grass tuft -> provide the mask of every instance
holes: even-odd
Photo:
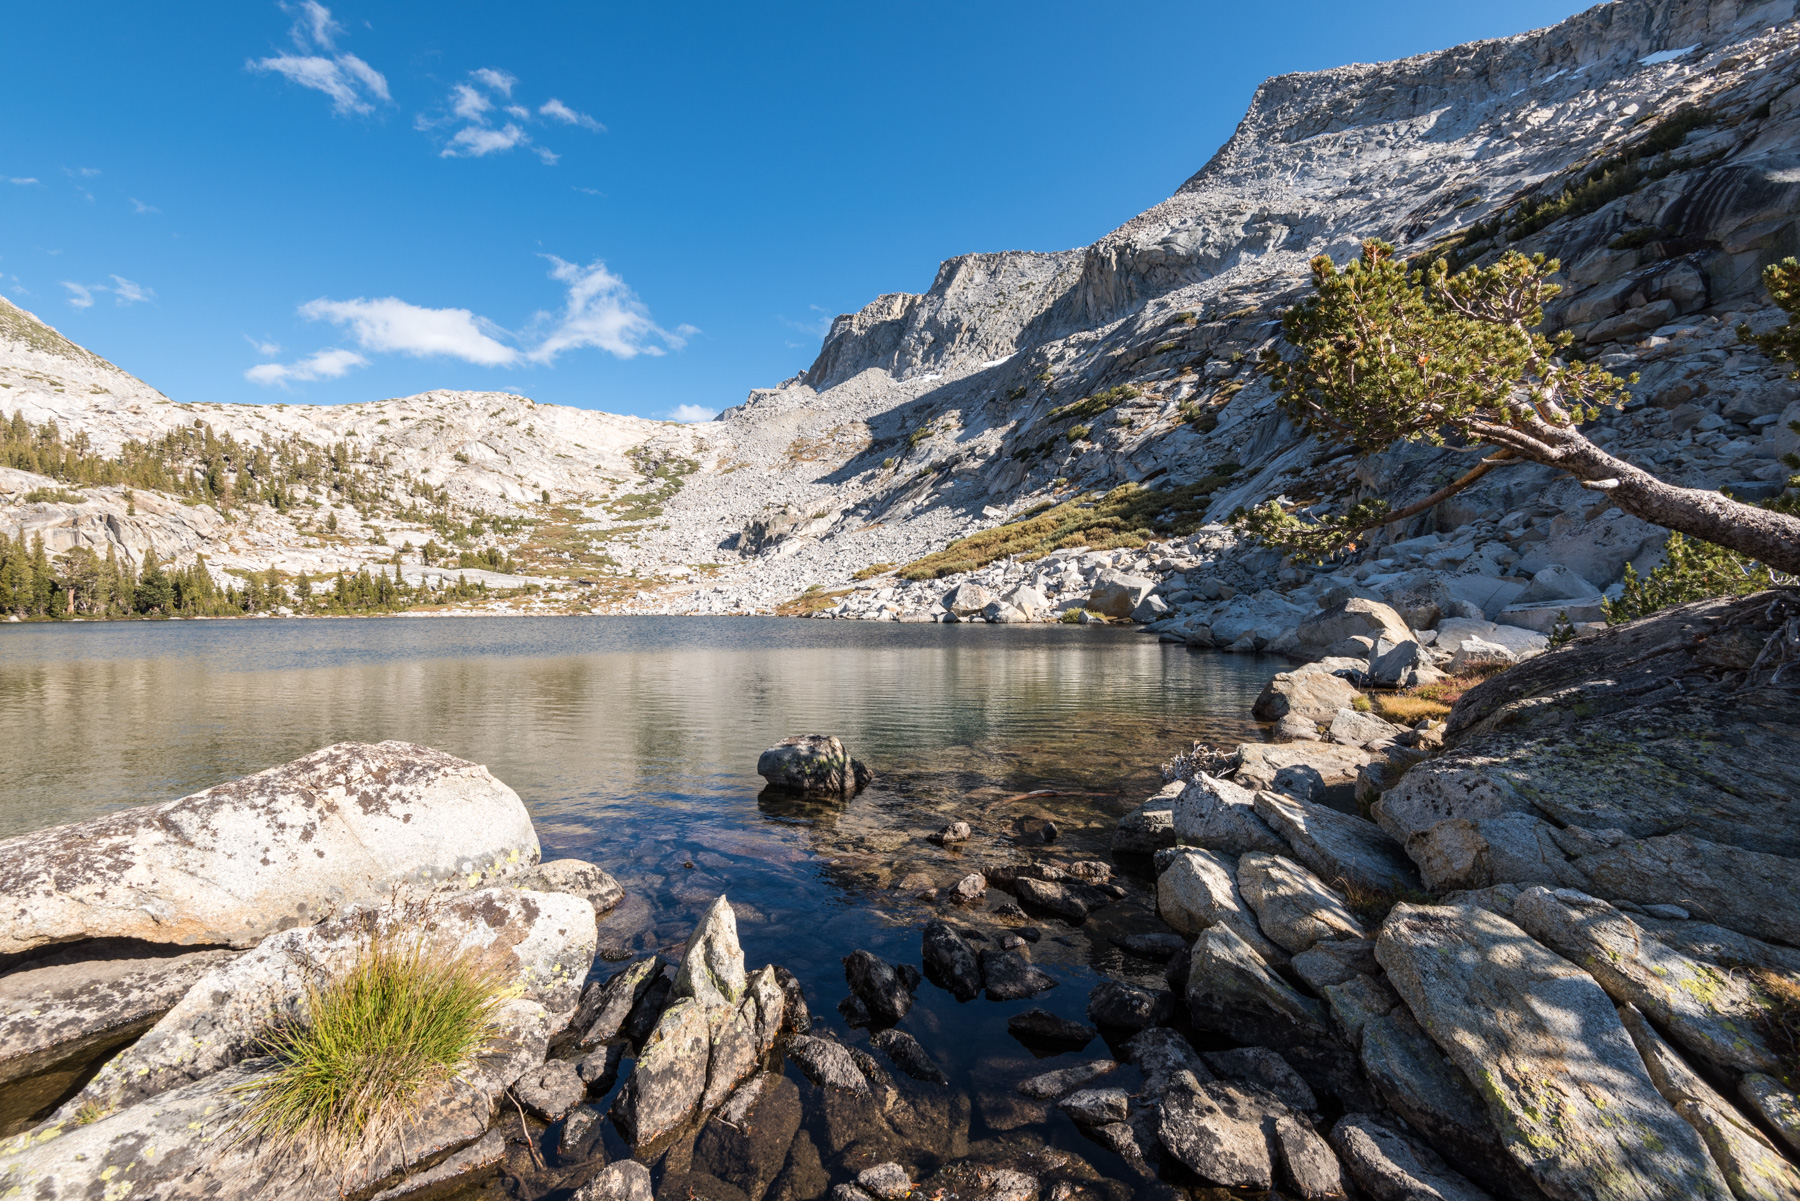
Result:
[[[496,1036],[493,1014],[506,983],[471,952],[446,958],[430,951],[420,934],[385,931],[371,918],[354,963],[342,975],[310,982],[305,991],[305,1020],[273,1026],[262,1037],[263,1048],[277,1060],[276,1071],[245,1089],[252,1096],[244,1121],[247,1129],[283,1149],[302,1149],[326,1158],[342,1156],[390,1134],[412,1116],[427,1093],[465,1070]]]
[[[1452,706],[1445,702],[1413,694],[1379,694],[1374,697],[1373,704],[1378,715],[1389,721],[1410,726],[1425,718],[1440,718],[1450,713]]]

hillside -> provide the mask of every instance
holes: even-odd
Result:
[[[811,587],[836,593],[870,565],[903,565],[1032,509],[1059,502],[1056,543],[1120,547],[1120,565],[1150,571],[1175,540],[1260,499],[1327,500],[1394,485],[1402,502],[1449,479],[1451,454],[1407,445],[1363,458],[1298,434],[1250,365],[1317,253],[1347,259],[1366,236],[1471,263],[1512,248],[1562,259],[1566,289],[1549,318],[1609,369],[1642,375],[1629,411],[1601,419],[1598,441],[1671,480],[1756,497],[1781,490],[1800,394],[1768,361],[1739,347],[1734,326],[1775,321],[1757,284],[1763,265],[1800,250],[1800,35],[1793,4],[1619,0],[1547,29],[1388,63],[1277,77],[1263,83],[1232,139],[1170,198],[1081,250],[970,254],[944,262],[925,294],[888,294],[835,322],[812,368],[696,427],[545,405],[507,394],[430,393],[351,406],[189,405],[168,399],[19,311],[0,306],[0,411],[84,435],[100,454],[204,426],[239,447],[287,447],[325,463],[278,512],[224,462],[232,504],[128,504],[123,487],[83,489],[81,502],[22,501],[45,480],[0,478],[0,527],[43,533],[52,553],[80,543],[185,558],[202,551],[215,571],[322,572],[387,561],[407,541],[509,553],[517,570],[493,582],[566,581],[566,589],[517,602],[561,609],[699,612],[765,611]],[[1367,546],[1368,575],[1412,567],[1506,583],[1470,599],[1485,612],[1519,596],[1545,566],[1568,567],[1596,592],[1614,585],[1627,562],[1654,563],[1662,535],[1539,467],[1513,467]],[[913,570],[930,584],[875,576],[838,613],[922,618],[983,554],[971,547]],[[1216,532],[1175,548],[1246,587],[1305,582]],[[1125,484],[1162,491],[1097,527],[1078,508]],[[333,500],[344,503],[336,535],[320,529]]]

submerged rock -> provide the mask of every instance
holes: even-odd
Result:
[[[1069,1043],[1077,1047],[1084,1046],[1095,1038],[1099,1032],[1093,1026],[1053,1014],[1040,1008],[1034,1008],[1008,1018],[1008,1030],[1016,1037],[1026,1041]]]
[[[1115,1070],[1119,1064],[1111,1060],[1095,1060],[1090,1062],[1046,1073],[1029,1078],[1017,1085],[1017,1091],[1027,1097],[1038,1099],[1053,1099],[1073,1090]]]
[[[1164,990],[1149,990],[1118,981],[1108,980],[1098,985],[1090,992],[1087,1010],[1087,1017],[1098,1026],[1136,1032],[1167,1018],[1172,1007],[1170,994]]]
[[[923,960],[926,977],[949,991],[960,1001],[972,1000],[980,992],[982,985],[981,971],[975,953],[965,940],[948,924],[935,919],[925,925],[922,941]]]
[[[1027,998],[1057,985],[1057,981],[1028,962],[1018,952],[1001,950],[984,950],[977,956],[988,1000],[1007,1001]]]
[[[134,938],[149,942],[250,947],[277,931],[326,919],[353,906],[385,902],[399,889],[473,888],[521,876],[537,864],[540,844],[518,794],[480,766],[413,743],[339,743],[284,765],[182,798],[0,841],[0,895],[7,915],[0,922],[0,957],[81,938]]]
[[[870,1043],[882,1050],[895,1065],[912,1078],[936,1084],[948,1084],[948,1079],[917,1040],[910,1033],[890,1028],[871,1035]]]
[[[612,876],[597,865],[578,859],[562,859],[544,862],[515,882],[514,886],[536,891],[565,893],[583,897],[592,904],[597,915],[604,917],[624,899],[624,890]]]
[[[801,735],[785,739],[763,752],[758,761],[757,771],[772,786],[802,793],[845,795],[861,790],[873,777],[872,773],[860,762],[850,758],[842,743],[835,736],[817,735]]]

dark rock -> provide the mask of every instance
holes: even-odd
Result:
[[[1057,981],[1026,961],[1022,956],[1013,951],[983,950],[978,957],[982,979],[988,998],[994,1001],[1007,1001],[1027,998],[1056,985]]]
[[[1014,933],[1028,943],[1038,943],[1042,937],[1042,932],[1040,928],[1032,926],[1018,928]]]
[[[1332,1129],[1331,1140],[1353,1182],[1375,1201],[1490,1201],[1489,1195],[1453,1171],[1428,1147],[1366,1114],[1347,1114]]]
[[[927,836],[928,840],[940,844],[947,844],[966,841],[971,837],[972,832],[968,822],[959,821],[949,824],[933,834]]]
[[[1172,995],[1165,990],[1152,991],[1116,981],[1105,981],[1095,987],[1090,994],[1087,1010],[1088,1018],[1099,1026],[1134,1031],[1165,1021],[1172,1014]]]
[[[583,1162],[591,1156],[593,1143],[602,1133],[604,1114],[593,1106],[584,1104],[576,1107],[564,1118],[556,1135],[555,1153],[559,1163],[568,1164]],[[497,1128],[490,1135],[501,1135]]]
[[[787,969],[778,966],[774,969],[786,999],[786,1024],[789,1031],[796,1034],[803,1034],[809,1031],[812,1023],[802,987],[798,979]]]
[[[1273,1094],[1290,1108],[1301,1114],[1312,1115],[1319,1111],[1314,1093],[1306,1082],[1280,1054],[1266,1048],[1248,1047],[1228,1051],[1202,1053],[1201,1058],[1211,1070],[1219,1076],[1256,1084]]]
[[[912,1190],[913,1184],[904,1167],[898,1163],[890,1161],[858,1172],[856,1183],[865,1193],[883,1201],[902,1201]]]
[[[1130,1097],[1126,1090],[1119,1088],[1090,1088],[1071,1093],[1057,1104],[1079,1125],[1091,1127],[1126,1121],[1130,1110]]]
[[[1122,1158],[1133,1173],[1147,1180],[1153,1180],[1156,1174],[1155,1162],[1159,1159],[1158,1146],[1155,1138],[1148,1130],[1141,1114],[1128,1121],[1113,1122],[1085,1129],[1084,1133]],[[1176,1193],[1172,1188],[1166,1201],[1185,1201],[1186,1193]],[[1155,1196],[1149,1188],[1139,1192],[1138,1197]]]
[[[982,975],[974,952],[960,935],[946,923],[934,919],[925,926],[922,939],[923,961],[927,977],[962,1001],[972,1000],[982,988]]]
[[[493,1129],[476,1141],[456,1151],[426,1170],[413,1173],[398,1184],[375,1194],[369,1201],[403,1201],[407,1198],[424,1196],[439,1197],[456,1181],[469,1177],[501,1161],[506,1151],[507,1139],[499,1129]]]
[[[832,1039],[807,1035],[794,1037],[788,1048],[788,1054],[797,1062],[808,1079],[819,1086],[863,1093],[869,1092],[868,1082],[848,1048]]]
[[[615,1042],[592,1052],[576,1062],[576,1071],[590,1092],[602,1094],[609,1090],[616,1081],[618,1070],[621,1064],[625,1048],[621,1042]]]
[[[703,1171],[666,1171],[655,1194],[655,1201],[748,1201],[747,1195],[739,1188]]]
[[[1017,1091],[1024,1096],[1040,1100],[1058,1097],[1116,1069],[1118,1065],[1113,1060],[1095,1060],[1087,1063],[1042,1074],[1023,1081],[1017,1087]]]
[[[1093,1026],[1053,1014],[1041,1008],[1034,1008],[1008,1018],[1008,1029],[1016,1037],[1024,1041],[1068,1043],[1078,1047],[1084,1046],[1095,1038],[1099,1032]]]
[[[916,993],[922,980],[922,976],[919,968],[911,964],[898,964],[893,967],[902,985],[908,993]]]
[[[601,983],[590,984],[585,991],[569,1027],[582,1032],[576,1045],[583,1048],[593,1047],[619,1036],[635,1008],[662,973],[665,963],[661,956],[653,955],[636,960]]]
[[[1005,899],[992,906],[989,912],[997,917],[1021,920],[1026,920],[1028,916],[1018,902],[1010,899]]]
[[[1166,932],[1148,932],[1112,936],[1109,941],[1132,955],[1157,962],[1167,962],[1177,954],[1187,949],[1188,943],[1178,935]]]
[[[866,1006],[859,997],[852,995],[841,999],[836,1008],[849,1026],[856,1027],[863,1027],[871,1024],[872,1018]]]
[[[1303,1198],[1342,1197],[1346,1192],[1337,1159],[1324,1139],[1273,1095],[1254,1086],[1214,1080],[1193,1091],[1176,1088],[1166,1094],[1158,1110],[1157,1135],[1165,1148],[1204,1180],[1227,1187],[1267,1189],[1279,1180]]]
[[[900,1030],[891,1028],[877,1032],[871,1038],[871,1044],[882,1050],[895,1065],[912,1078],[936,1084],[948,1084],[948,1079],[933,1061],[919,1042],[912,1035]]]
[[[641,1045],[655,1027],[668,1003],[673,982],[666,976],[657,976],[631,1010],[620,1032],[625,1037],[635,1045]]]
[[[835,736],[804,735],[787,738],[761,754],[756,769],[772,786],[797,792],[843,795],[858,791],[872,779],[872,773],[861,763],[851,759],[840,741]]]
[[[752,1201],[762,1196],[784,1165],[803,1117],[799,1086],[779,1073],[758,1073],[745,1081],[706,1123],[694,1145],[692,1166],[741,1190]]]
[[[1073,880],[1049,881],[1022,876],[1015,883],[1016,894],[1023,903],[1047,910],[1075,923],[1083,922],[1090,912],[1110,903],[1114,898],[1096,887]]]
[[[1150,1027],[1135,1036],[1125,1044],[1124,1050],[1128,1061],[1138,1066],[1144,1080],[1144,1096],[1159,1101],[1169,1090],[1177,1088],[1191,1089],[1214,1078],[1184,1037],[1168,1027]]]
[[[1326,1011],[1322,1003],[1301,995],[1273,972],[1233,930],[1221,925],[1205,930],[1196,942],[1185,995],[1191,1019],[1196,1028],[1220,1033],[1239,1041],[1268,1045],[1283,1049],[1301,1043],[1328,1041],[1332,1038]]]

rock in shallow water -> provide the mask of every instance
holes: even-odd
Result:
[[[1040,1008],[1034,1008],[1008,1018],[1008,1029],[1015,1037],[1028,1041],[1056,1042],[1084,1046],[1095,1038],[1099,1032],[1092,1026],[1056,1015]]]
[[[871,1044],[882,1050],[895,1065],[912,1078],[936,1084],[948,1084],[948,1079],[917,1040],[910,1034],[897,1029],[886,1029],[871,1036]]]
[[[283,929],[310,924],[360,903],[379,904],[400,888],[476,887],[522,875],[538,862],[540,843],[518,795],[482,767],[419,745],[340,743],[278,767],[174,801],[0,841],[0,885],[8,916],[0,924],[0,956],[83,938],[126,937],[161,943],[250,946]]]
[[[583,1048],[595,1046],[615,1038],[622,1032],[631,1013],[662,973],[664,961],[660,956],[652,955],[635,961],[603,982],[590,985],[584,994],[570,1027],[580,1032],[577,1045]]]
[[[1027,998],[1057,985],[1056,980],[1029,963],[1015,951],[984,950],[977,956],[988,999],[994,1001],[1007,1001]]]
[[[873,778],[871,772],[860,762],[850,758],[842,743],[835,736],[801,735],[785,739],[763,752],[758,761],[757,771],[771,786],[801,793],[844,795],[860,790]]]
[[[965,940],[949,924],[934,919],[925,926],[922,937],[923,961],[927,978],[949,991],[960,1001],[972,1000],[982,988],[981,973],[975,953]]]
[[[1098,984],[1090,993],[1087,1010],[1087,1017],[1098,1026],[1136,1032],[1167,1018],[1172,1008],[1171,994],[1164,990],[1150,990],[1111,980]]]
[[[586,1095],[587,1086],[572,1062],[551,1059],[541,1067],[528,1072],[513,1084],[513,1093],[526,1109],[549,1123],[558,1121],[576,1107]]]
[[[904,1017],[913,1004],[913,995],[895,969],[868,951],[858,949],[842,959],[846,980],[855,997],[860,1000],[871,1018],[878,1022],[890,1025]]]

